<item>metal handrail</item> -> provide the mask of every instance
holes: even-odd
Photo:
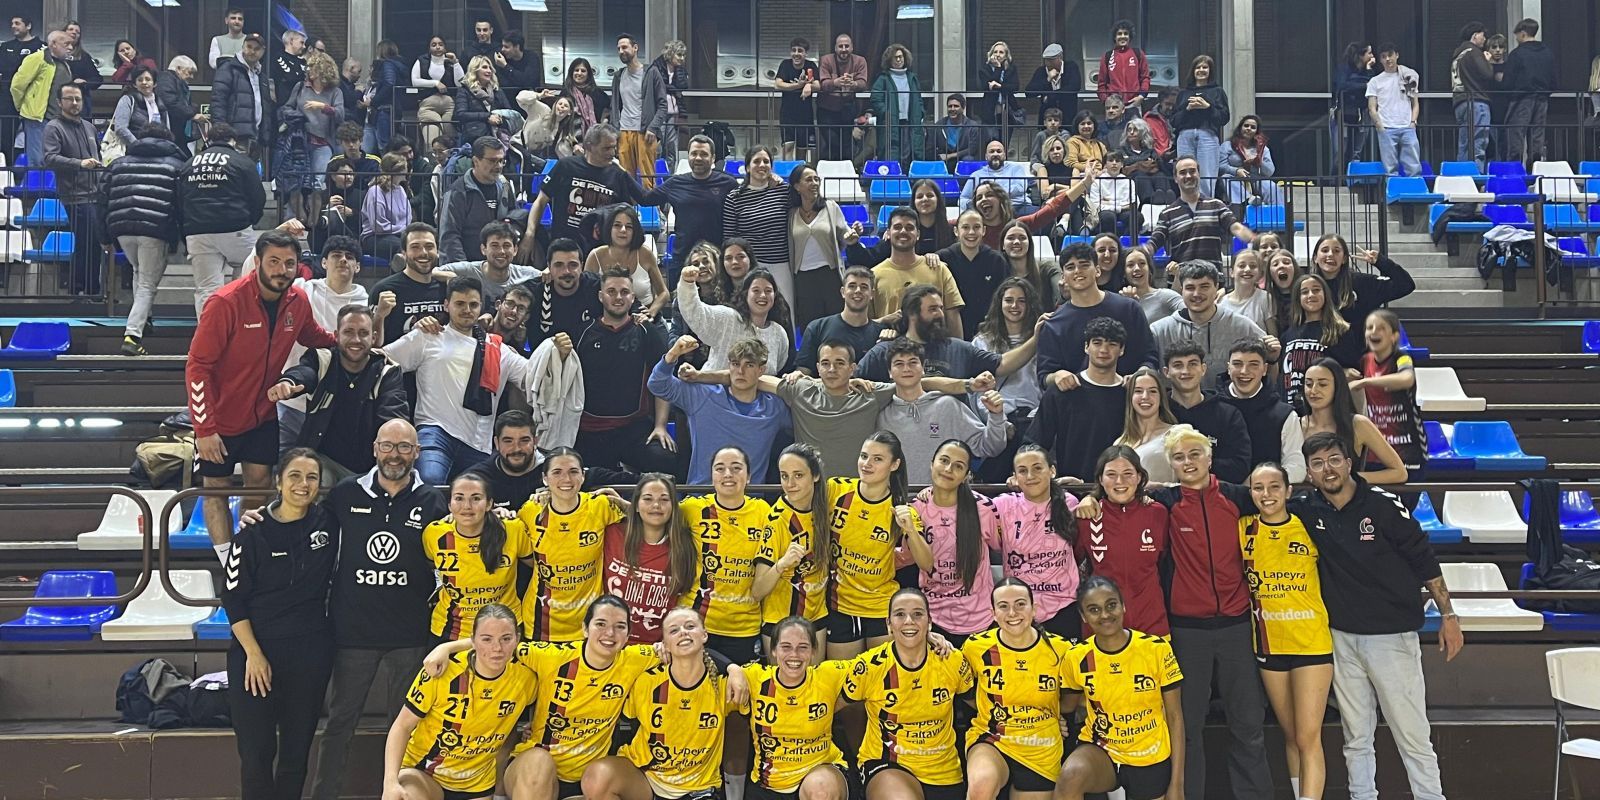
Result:
[[[128,592],[112,597],[0,597],[0,608],[13,607],[66,607],[124,605],[138,596],[148,587],[152,572],[152,539],[153,519],[151,509],[146,499],[135,491],[124,486],[106,485],[82,486],[16,487],[0,487],[0,498],[19,495],[34,499],[41,493],[52,495],[74,495],[107,493],[130,497],[140,511],[140,524],[142,539],[140,571],[134,585]]]
[[[167,520],[183,500],[193,497],[202,502],[205,497],[270,497],[276,494],[276,490],[269,488],[256,488],[240,487],[214,488],[194,487],[178,491],[165,505],[160,522],[159,543],[159,572],[160,580],[168,595],[179,604],[193,607],[214,608],[221,606],[220,598],[201,599],[188,597],[180,592],[171,580],[169,565],[170,539],[171,532],[167,527]]]

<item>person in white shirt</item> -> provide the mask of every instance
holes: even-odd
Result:
[[[1117,222],[1119,218],[1126,219],[1128,235],[1136,235],[1142,226],[1139,210],[1139,200],[1135,191],[1133,179],[1122,175],[1123,157],[1121,151],[1111,150],[1105,156],[1103,176],[1095,180],[1089,189],[1087,197],[1089,212],[1097,222],[1093,224],[1093,233],[1117,234]]]
[[[225,14],[226,33],[215,36],[211,39],[208,57],[208,65],[215,70],[220,60],[236,57],[242,50],[245,37],[243,33],[244,21],[244,12],[238,8],[229,8]]]
[[[1416,128],[1419,111],[1418,93],[1420,88],[1419,75],[1412,69],[1399,64],[1398,47],[1387,42],[1380,45],[1378,56],[1384,70],[1368,82],[1366,91],[1369,113],[1376,127],[1381,159],[1389,175],[1414,176],[1421,174],[1420,148]]]
[[[442,485],[467,468],[490,458],[494,418],[499,398],[509,384],[516,384],[531,394],[535,377],[527,360],[496,337],[490,339],[478,325],[483,295],[482,283],[473,277],[457,277],[448,283],[446,307],[450,322],[441,328],[436,321],[420,322],[417,327],[384,348],[385,356],[405,370],[416,372],[417,396],[415,413],[420,451],[416,467],[423,480],[430,485]],[[570,339],[561,350],[563,357],[571,350]]]
[[[368,290],[353,280],[360,265],[360,244],[350,236],[330,236],[324,245],[321,258],[326,277],[314,279],[296,279],[295,284],[305,292],[311,304],[314,321],[326,330],[337,331],[339,310],[350,304],[369,305]],[[297,441],[305,419],[306,397],[302,395],[278,403],[280,450],[287,450]],[[297,365],[306,349],[303,345],[296,344],[285,364],[284,372]],[[382,343],[374,341],[373,347]]]

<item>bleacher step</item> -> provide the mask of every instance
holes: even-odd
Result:
[[[1420,288],[1408,296],[1391,303],[1392,307],[1407,308],[1496,308],[1519,304],[1508,303],[1506,294],[1497,288],[1493,289],[1471,288]],[[1481,287],[1481,281],[1476,281],[1476,285]]]

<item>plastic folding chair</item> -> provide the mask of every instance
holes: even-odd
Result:
[[[11,408],[16,406],[17,396],[15,377],[13,371],[9,369],[0,369],[0,408]]]
[[[35,198],[54,198],[57,193],[57,182],[54,172],[47,170],[29,170],[24,176],[21,183],[13,186],[7,191],[10,196],[26,199]]]
[[[101,606],[51,606],[29,607],[22,617],[0,625],[0,641],[87,641],[100,631],[104,623],[116,617],[119,608],[113,605]],[[34,598],[87,598],[96,597],[113,598],[118,595],[114,573],[110,571],[48,571],[41,576],[34,594]]]
[[[1559,798],[1561,794],[1560,783],[1562,763],[1568,756],[1600,762],[1600,738],[1574,738],[1568,729],[1566,708],[1573,707],[1595,711],[1600,710],[1600,647],[1576,647],[1553,650],[1545,653],[1549,685],[1556,711],[1555,725],[1557,733],[1556,762],[1553,797]],[[1570,773],[1573,797],[1581,796],[1578,773]]]
[[[866,229],[871,222],[870,213],[866,205],[853,203],[841,205],[840,209],[847,224],[853,224],[858,222]]]
[[[1424,430],[1427,441],[1426,467],[1431,470],[1469,470],[1474,467],[1474,459],[1462,456],[1454,450],[1447,427],[1438,421],[1424,420]]]
[[[1452,444],[1457,453],[1464,457],[1472,458],[1477,470],[1544,470],[1547,460],[1541,456],[1532,456],[1523,451],[1508,421],[1462,421],[1454,425]]]
[[[7,346],[0,350],[0,358],[25,359],[50,359],[67,352],[70,346],[70,323],[59,321],[24,321],[18,323]]]
[[[745,177],[747,173],[745,160],[730,158],[724,162],[724,171],[731,175],[741,177]]]
[[[122,494],[114,494],[109,500],[101,521],[95,530],[80,534],[76,539],[78,550],[139,550],[142,546],[143,517],[139,508],[132,499]],[[136,492],[143,497],[153,513],[158,513],[176,493],[169,490],[140,490]],[[181,510],[175,505],[167,520],[168,530],[178,530],[182,522]]]
[[[1450,491],[1445,494],[1441,518],[1448,525],[1461,529],[1467,541],[1475,543],[1524,543],[1527,538],[1527,526],[1519,514],[1509,494],[1504,491]]]
[[[1592,495],[1585,490],[1563,490],[1559,496],[1559,518],[1563,541],[1570,544],[1582,544],[1600,542],[1600,512],[1597,512]],[[1522,516],[1531,522],[1530,513],[1531,494],[1524,493],[1521,508]]]
[[[1428,493],[1422,491],[1418,497],[1413,513],[1421,528],[1428,536],[1431,544],[1453,544],[1462,542],[1464,534],[1460,529],[1446,525],[1439,518]]]
[[[817,162],[817,172],[822,181],[822,192],[824,196],[841,204],[865,202],[866,198],[860,184],[860,178],[852,161],[842,160],[829,160]]]
[[[1546,229],[1552,232],[1563,233],[1589,233],[1600,232],[1600,221],[1587,221],[1575,206],[1569,203],[1546,203],[1543,208]]]
[[[1495,201],[1494,195],[1481,189],[1471,176],[1441,174],[1434,182],[1434,192],[1444,195],[1444,200],[1449,203],[1486,203]]]
[[[1562,264],[1575,269],[1587,269],[1600,267],[1600,257],[1591,254],[1588,247],[1583,238],[1579,237],[1560,237],[1557,244],[1562,253]]]
[[[1519,228],[1531,228],[1532,226],[1525,207],[1518,205],[1513,205],[1494,203],[1484,205],[1483,213],[1493,225],[1507,225]]]
[[[1410,338],[1403,324],[1400,327],[1397,348],[1411,356],[1414,361],[1421,362],[1427,361],[1431,354],[1430,348],[1414,344]]]
[[[1458,617],[1463,631],[1488,631],[1492,632],[1537,631],[1543,629],[1544,619],[1539,613],[1520,608],[1510,598],[1455,598],[1451,604]],[[1471,591],[1506,591],[1508,587],[1498,565],[1490,563],[1444,563],[1439,566],[1446,583],[1452,590]]]
[[[652,206],[639,206],[638,210],[640,217],[640,224],[642,232],[653,235],[659,233],[662,228],[662,218],[660,208]]]
[[[1287,232],[1289,228],[1287,220],[1287,210],[1285,205],[1254,205],[1246,207],[1245,216],[1245,225],[1253,231],[1266,231]],[[1300,231],[1305,229],[1305,222],[1297,219],[1294,224],[1294,230]]]

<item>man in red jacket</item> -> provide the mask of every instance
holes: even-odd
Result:
[[[1096,76],[1098,98],[1103,104],[1111,94],[1119,96],[1130,106],[1139,107],[1151,88],[1151,73],[1145,53],[1132,45],[1134,30],[1133,22],[1119,19],[1113,26],[1113,49],[1106,51],[1101,58]]]
[[[1186,679],[1182,697],[1185,731],[1185,790],[1190,800],[1206,797],[1205,759],[1202,735],[1211,698],[1213,675],[1221,692],[1231,741],[1228,750],[1229,779],[1233,797],[1243,800],[1270,800],[1273,791],[1262,731],[1266,705],[1253,649],[1251,608],[1239,542],[1239,517],[1257,512],[1246,487],[1221,482],[1211,474],[1212,441],[1189,425],[1176,425],[1164,436],[1164,449],[1180,484],[1154,491],[1151,497],[1169,508],[1168,546],[1173,566],[1168,601],[1173,650]]]
[[[246,487],[266,487],[278,455],[278,425],[276,407],[267,395],[295,343],[316,349],[337,346],[337,339],[315,322],[308,297],[292,283],[298,269],[298,244],[294,236],[282,229],[261,233],[254,246],[256,269],[223,287],[207,301],[193,337],[186,367],[189,407],[194,426],[198,455],[197,468],[206,488],[230,487],[235,465],[242,465]],[[233,531],[226,497],[206,497],[204,515],[218,558],[226,563]]]

